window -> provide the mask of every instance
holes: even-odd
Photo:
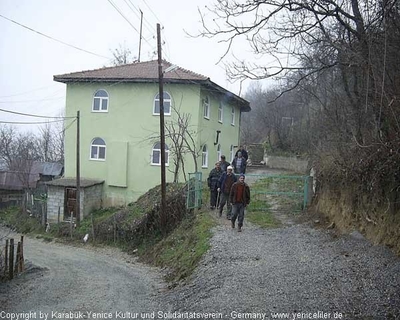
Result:
[[[157,142],[153,147],[152,151],[151,162],[152,165],[161,165],[161,143],[159,142]],[[167,145],[165,145],[165,165],[168,165],[169,163],[169,150]]]
[[[207,95],[203,100],[203,114],[204,118],[209,119],[210,117],[210,105],[209,98]]]
[[[100,138],[96,138],[92,140],[91,147],[90,159],[93,160],[105,160],[106,156],[106,144],[104,140]]]
[[[221,146],[222,145],[218,144],[217,149],[217,161],[220,161],[222,155]]]
[[[164,115],[171,115],[171,110],[172,102],[170,94],[164,91],[163,94],[163,101],[164,111]],[[159,115],[160,113],[160,97],[159,93],[155,96],[153,110],[153,115]]]
[[[97,91],[96,91],[94,95],[92,110],[94,112],[107,112],[108,110],[108,106],[109,98],[108,94],[105,90],[101,89]]]
[[[220,102],[218,110],[218,122],[222,123],[223,121],[223,106],[222,102]]]
[[[202,166],[203,168],[207,168],[208,166],[208,150],[206,145],[204,145],[202,151]]]
[[[235,125],[235,109],[236,108],[232,107],[231,112],[231,125]]]
[[[232,144],[230,147],[230,153],[231,163],[233,161],[235,154],[234,147]]]

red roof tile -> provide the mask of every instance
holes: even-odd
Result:
[[[142,62],[110,67],[106,67],[99,69],[77,72],[54,76],[54,80],[59,82],[84,81],[103,81],[124,80],[128,82],[144,81],[148,80],[158,81],[158,63],[157,59],[152,61]],[[164,80],[203,81],[208,80],[208,78],[204,76],[177,66],[177,67],[170,71],[164,73]],[[163,63],[163,68],[164,72],[168,68],[174,65],[164,60]]]

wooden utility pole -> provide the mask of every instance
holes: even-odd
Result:
[[[161,158],[160,156],[161,162],[161,210],[160,214],[162,227],[164,234],[166,231],[167,216],[166,213],[166,183],[165,160],[165,142],[164,119],[164,111],[163,88],[163,77],[161,45],[161,39],[160,24],[157,24],[157,36],[158,58],[158,63],[159,85],[159,94],[160,116],[160,130]]]
[[[142,31],[143,17],[143,13],[139,8],[141,15],[140,31],[139,38],[139,49],[138,58],[138,62],[140,62],[141,50],[142,35]]]
[[[78,226],[80,222],[80,111],[77,111],[77,131],[76,152],[76,210],[75,208],[76,216],[76,221]]]

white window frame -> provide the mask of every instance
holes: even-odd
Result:
[[[230,159],[231,157],[230,162],[232,162],[235,156],[235,152],[234,147],[232,144],[230,147]]]
[[[202,149],[202,168],[208,168],[208,150],[207,145],[204,145]]]
[[[92,112],[97,112],[104,113],[108,112],[109,102],[109,95],[107,91],[103,89],[99,89],[94,93],[93,97],[92,106]],[[95,95],[101,92],[104,92],[107,96],[108,97],[98,96]],[[98,100],[99,102],[99,110],[96,110],[95,107],[95,101]],[[106,102],[106,109],[103,109],[103,102]]]
[[[235,108],[236,107],[232,106],[231,113],[231,125],[234,126],[235,126]]]
[[[203,100],[203,116],[204,118],[209,120],[210,118],[210,100],[209,96],[206,96]]]
[[[217,161],[220,161],[222,155],[221,144],[218,144],[217,149]]]
[[[218,121],[219,123],[223,123],[223,103],[221,102],[219,103],[218,114]]]
[[[151,165],[157,166],[161,166],[161,144],[160,142],[156,142],[153,146],[151,156]],[[168,166],[169,164],[169,149],[167,145],[165,145],[165,165]],[[159,162],[154,162],[154,154],[158,152],[158,156]]]
[[[97,137],[93,139],[90,145],[89,156],[90,154],[90,160],[99,161],[105,161],[106,159],[106,145],[105,140],[99,137]],[[104,158],[100,158],[100,149],[104,149]],[[100,140],[103,142],[101,143],[95,143],[96,140]],[[96,153],[93,153],[93,148],[96,148]]]
[[[172,103],[172,98],[170,94],[166,91],[163,92],[164,98],[163,102],[164,110],[164,115],[170,116],[171,115]],[[158,101],[159,104],[159,93],[157,93],[154,98],[153,103],[153,115],[155,115],[159,116],[160,115],[160,111],[156,112],[156,102]],[[166,103],[169,103],[169,110],[167,113],[166,110]],[[167,95],[168,97],[165,96]]]

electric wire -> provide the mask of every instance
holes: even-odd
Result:
[[[61,122],[65,120],[63,119],[61,120],[55,120],[40,122],[26,122],[10,121],[0,121],[0,123],[5,124],[16,124],[20,125],[29,124],[29,125],[36,124],[45,124],[50,123]]]
[[[40,35],[47,38],[57,42],[75,49],[89,54],[103,58],[110,60],[112,60],[112,58],[101,55],[78,47],[52,37],[36,30],[20,23],[16,21],[6,17],[4,15],[0,14],[0,17],[11,22],[20,26],[24,28]]]
[[[48,116],[40,115],[24,113],[14,111],[3,109],[0,108],[0,111],[4,112],[9,113],[26,116],[41,118],[53,119],[72,119],[77,117],[66,117]],[[61,120],[57,120],[59,121]]]

